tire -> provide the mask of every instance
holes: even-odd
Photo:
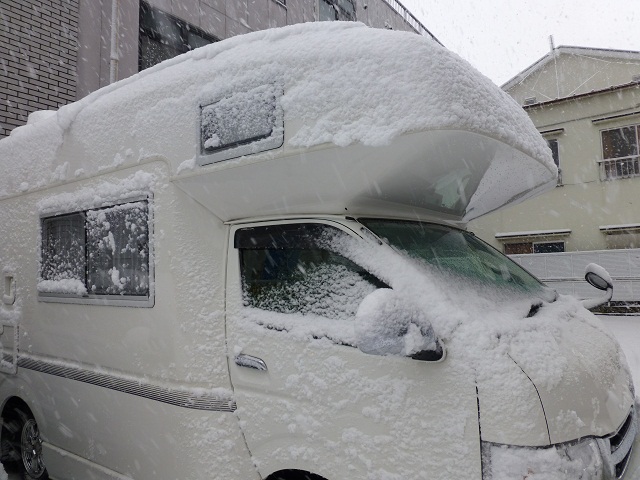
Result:
[[[36,421],[33,417],[27,416],[22,426],[21,433],[21,438],[20,449],[22,458],[23,476],[24,480],[45,480],[49,478],[44,463],[42,448],[42,441]]]
[[[49,477],[44,464],[42,452],[42,441],[37,424],[31,413],[15,407],[6,418],[3,427],[3,455],[8,461],[10,469],[18,472],[23,480],[47,480]]]

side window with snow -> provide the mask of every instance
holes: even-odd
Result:
[[[361,301],[372,291],[387,286],[361,267],[331,249],[325,240],[328,235],[346,235],[338,229],[318,224],[293,224],[243,229],[236,232],[235,245],[239,250],[243,287],[243,298],[245,306],[281,313],[309,315],[316,315],[331,319],[344,320],[353,319]]]
[[[77,214],[63,215],[51,218],[42,219],[42,248],[41,277],[38,287],[39,292],[50,292],[54,293],[65,292],[76,294],[87,293],[84,285],[85,261],[85,249],[84,216],[78,212]]]
[[[68,299],[112,299],[137,301],[150,299],[149,211],[148,201],[144,200],[42,219],[42,253],[40,277],[38,289],[41,299],[56,301]]]
[[[283,116],[279,101],[282,94],[282,88],[274,84],[260,86],[247,91],[237,91],[215,102],[201,106],[200,125],[200,151],[199,164],[203,165],[282,147],[284,137]]]

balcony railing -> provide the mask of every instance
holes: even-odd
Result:
[[[602,181],[640,176],[640,156],[631,156],[629,157],[625,157],[613,159],[608,159],[599,161],[600,169],[600,177]]]
[[[382,0],[386,3],[402,17],[410,26],[416,30],[419,34],[428,36],[441,45],[441,42],[418,20],[400,1],[396,0]]]

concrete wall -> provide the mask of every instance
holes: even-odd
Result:
[[[77,40],[78,24],[78,0],[0,0],[0,137],[6,136],[14,127],[25,123],[29,113],[35,110],[55,109],[76,99],[76,69],[78,46]]]

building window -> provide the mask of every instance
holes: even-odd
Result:
[[[149,5],[145,2],[140,2],[139,25],[139,70],[143,70],[170,58],[216,41],[218,39],[200,29]]]
[[[149,203],[145,200],[42,219],[42,255],[38,291],[40,295],[83,297],[95,296],[148,297],[150,284],[149,275]]]
[[[601,131],[602,143],[603,159],[600,163],[601,175],[601,180],[608,180],[632,177],[640,175],[640,164],[638,154],[638,132],[640,126],[634,125]]]
[[[528,242],[508,243],[504,245],[504,253],[508,255],[540,253],[559,253],[565,251],[565,245],[564,241],[556,241],[554,242]]]
[[[533,246],[532,242],[521,242],[517,243],[510,243],[504,244],[504,252],[506,255],[525,254],[529,254],[533,253]]]
[[[554,242],[537,242],[533,244],[533,253],[560,253],[565,251],[565,243],[562,241],[558,241]]]
[[[356,21],[356,12],[354,0],[319,0],[319,21],[333,21],[337,20],[342,21]]]
[[[562,185],[562,172],[559,163],[559,145],[557,139],[548,139],[547,143],[552,153],[552,156],[555,164],[558,169],[558,174],[557,185]]]

